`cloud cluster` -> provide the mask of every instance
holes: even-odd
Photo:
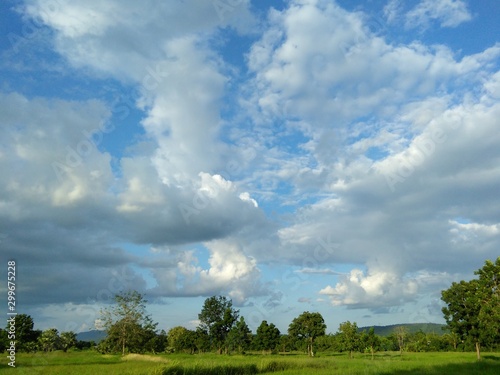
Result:
[[[125,87],[136,87],[138,94],[131,105],[143,115],[137,122],[144,136],[121,156],[105,148],[103,139],[112,138],[118,120],[106,98],[82,101],[0,92],[0,171],[0,240],[3,248],[11,248],[25,268],[24,298],[32,304],[53,303],[88,303],[103,291],[116,291],[115,274],[126,273],[126,280],[118,284],[145,290],[155,298],[227,294],[240,306],[253,296],[282,296],[292,290],[276,291],[285,275],[264,274],[263,266],[289,267],[302,282],[309,275],[319,280],[310,293],[327,296],[333,305],[378,311],[415,301],[480,266],[484,259],[497,256],[499,239],[500,134],[497,127],[500,116],[500,45],[493,45],[477,54],[460,57],[448,47],[421,42],[397,43],[370,28],[365,13],[347,11],[331,0],[294,0],[279,9],[267,9],[262,34],[255,35],[256,17],[249,1],[225,2],[226,8],[213,7],[219,2],[183,1],[163,5],[153,2],[93,1],[84,5],[64,0],[50,2],[31,0],[17,10],[49,27],[52,47],[75,70],[100,83],[110,79]],[[446,0],[431,2],[424,0],[403,12],[401,3],[391,0],[386,7],[387,29],[397,19],[404,19],[407,28],[426,28],[432,21],[450,29],[472,19],[465,2]],[[225,36],[252,38],[244,65],[236,69],[220,53]],[[311,302],[314,296],[308,295],[299,302]]]
[[[157,245],[176,245],[217,240],[265,220],[250,194],[214,172],[222,169],[229,154],[224,144],[218,141],[221,121],[219,114],[220,102],[227,79],[222,62],[211,50],[202,34],[213,35],[218,27],[231,27],[242,33],[248,32],[254,21],[247,2],[242,1],[223,12],[211,3],[139,4],[132,2],[96,2],[83,6],[60,0],[50,3],[30,1],[17,10],[54,30],[54,48],[75,68],[91,68],[90,73],[96,77],[109,76],[138,87],[139,93],[135,105],[146,113],[141,125],[146,133],[147,150],[123,157],[117,162],[99,146],[103,137],[112,136],[115,120],[107,103],[96,99],[87,103],[70,102],[59,99],[31,99],[18,94],[2,95],[2,102],[8,110],[2,112],[2,169],[16,172],[4,175],[2,209],[8,243],[29,268],[35,268],[37,255],[49,252],[63,264],[71,264],[74,271],[57,275],[61,285],[54,297],[45,296],[45,303],[63,300],[79,301],[97,293],[113,268],[128,265],[144,269],[144,260],[125,251],[120,244],[127,242]],[[252,291],[248,288],[227,288],[226,281],[242,279],[256,267],[251,261],[248,270],[242,270],[246,258],[235,255],[235,269],[222,267],[220,250],[213,250],[210,269],[197,271],[207,282],[197,289],[193,285],[176,291],[162,281],[169,274],[177,274],[177,262],[163,261],[164,267],[154,275],[163,288],[158,295],[203,294],[226,291],[243,300]],[[78,288],[82,295],[60,290],[75,285],[69,278],[84,273],[88,265],[83,258],[89,257],[99,267],[87,275],[95,281],[87,288]],[[29,283],[33,288],[27,296],[35,303],[34,295],[42,296],[36,282],[40,270],[33,273]],[[23,240],[7,229],[15,224],[30,234]],[[135,287],[145,289],[144,273],[139,273]],[[26,247],[29,236],[38,237],[37,247]],[[237,163],[244,162],[245,154],[233,156]],[[77,247],[71,244],[72,237],[80,241]],[[84,275],[78,281],[86,284]]]
[[[331,2],[294,1],[285,11],[270,13],[270,28],[253,47],[249,59],[250,66],[255,73],[253,102],[263,116],[292,120],[300,117],[304,123],[303,135],[311,140],[302,144],[309,150],[313,167],[303,167],[296,160],[296,172],[290,180],[299,189],[301,176],[316,183],[316,189],[329,196],[299,210],[292,224],[279,231],[283,246],[292,244],[301,248],[296,254],[310,253],[317,239],[331,235],[341,248],[330,258],[329,262],[366,265],[368,270],[366,275],[356,270],[338,286],[322,288],[321,293],[334,296],[335,303],[361,307],[379,304],[394,305],[415,297],[425,286],[425,280],[418,284],[411,275],[425,269],[436,270],[444,268],[452,272],[463,272],[471,263],[480,266],[476,258],[496,255],[491,242],[484,243],[478,248],[450,237],[450,219],[460,216],[483,222],[490,228],[495,228],[500,219],[493,211],[498,209],[494,186],[498,184],[498,139],[494,130],[499,108],[495,95],[497,78],[496,67],[500,50],[496,45],[479,54],[456,60],[450,50],[441,46],[430,48],[418,43],[410,45],[392,45],[363,27],[363,17],[347,12]],[[450,26],[452,20],[443,20],[443,26]],[[423,1],[416,9],[427,9]],[[289,159],[281,168],[289,169]]]

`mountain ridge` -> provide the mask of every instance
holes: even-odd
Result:
[[[97,343],[101,341],[106,337],[106,333],[105,331],[97,330],[89,330],[91,331],[86,331],[78,333],[77,334],[77,340],[82,341],[86,341],[88,342],[93,341]]]

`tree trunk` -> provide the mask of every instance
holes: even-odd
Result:
[[[476,349],[477,359],[480,360],[480,345],[479,341],[476,341],[475,345]]]
[[[371,348],[371,358],[373,361],[374,357],[374,347],[373,346],[369,347]]]

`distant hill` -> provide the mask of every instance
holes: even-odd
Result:
[[[382,336],[387,336],[391,335],[396,327],[402,326],[406,328],[409,333],[413,333],[417,332],[421,330],[425,333],[435,333],[439,335],[446,333],[442,328],[447,326],[443,324],[431,323],[412,323],[410,324],[398,324],[383,326],[374,326],[375,334]],[[367,330],[373,326],[367,326],[359,328],[359,331]]]
[[[77,340],[82,341],[89,341],[87,342],[93,341],[97,343],[104,339],[106,337],[106,333],[105,331],[95,330],[90,330],[92,331],[81,332],[77,334]]]

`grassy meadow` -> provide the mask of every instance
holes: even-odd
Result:
[[[178,354],[144,355],[131,354],[124,357],[117,355],[102,355],[94,351],[71,352],[65,353],[57,351],[45,354],[17,354],[16,369],[7,366],[7,359],[3,360],[0,366],[0,373],[39,375],[46,374],[76,374],[93,375],[98,374],[121,375],[188,375],[195,374],[208,375],[267,374],[276,373],[292,375],[307,374],[371,374],[394,375],[429,374],[437,375],[476,374],[500,374],[500,353],[484,353],[481,361],[475,360],[475,353],[404,353],[402,357],[397,353],[382,352],[376,354],[373,361],[370,355],[357,354],[352,360],[346,354],[332,353],[320,353],[314,358],[309,358],[303,354],[269,355],[256,354],[234,355],[200,354],[196,355]]]

